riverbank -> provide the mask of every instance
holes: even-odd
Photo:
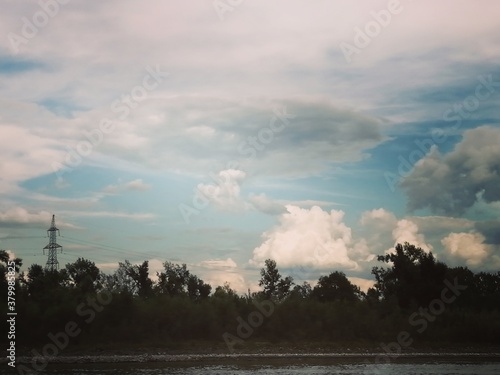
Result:
[[[447,343],[430,343],[416,347],[404,348],[400,353],[394,352],[388,353],[391,347],[383,344],[363,343],[351,343],[351,345],[341,345],[337,343],[285,343],[249,342],[234,352],[230,352],[224,343],[200,342],[196,341],[178,344],[174,347],[152,346],[133,347],[120,345],[96,346],[89,347],[81,346],[68,348],[56,356],[35,356],[25,349],[16,359],[16,363],[25,363],[42,362],[66,364],[75,363],[131,363],[160,362],[201,362],[222,363],[263,360],[282,361],[322,360],[336,361],[360,359],[372,362],[390,357],[391,361],[408,359],[422,361],[454,358],[455,362],[461,358],[480,359],[495,361],[500,361],[500,347],[484,345],[451,345]],[[35,346],[35,352],[40,353],[42,349]]]

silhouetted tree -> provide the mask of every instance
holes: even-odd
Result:
[[[349,281],[343,272],[334,271],[329,275],[320,277],[318,283],[314,288],[311,295],[322,302],[339,300],[346,301],[358,301],[362,295],[360,289]]]
[[[99,270],[95,263],[89,260],[82,258],[78,258],[74,263],[70,263],[66,265],[66,269],[68,274],[70,283],[83,295],[96,293],[97,290],[102,286],[100,277],[101,275]]]
[[[265,262],[265,267],[260,270],[261,278],[259,282],[259,286],[263,286],[263,294],[265,298],[271,299],[279,301],[284,299],[289,295],[291,288],[293,284],[293,278],[288,276],[283,279],[279,272],[275,261],[268,258]]]
[[[164,272],[157,273],[158,279],[157,289],[161,294],[165,294],[171,296],[178,296],[187,294],[187,285],[190,274],[187,268],[186,264],[179,265],[168,261],[164,263]]]
[[[431,252],[427,253],[420,248],[405,242],[404,245],[396,244],[395,251],[389,254],[378,256],[377,259],[382,262],[392,264],[391,268],[384,268],[374,267],[372,271],[376,279],[375,287],[384,299],[396,298],[401,308],[408,308],[413,303],[421,306],[426,305],[434,298],[439,298],[443,285],[447,270],[446,265],[437,261]]]
[[[212,289],[210,285],[205,283],[195,275],[189,275],[187,282],[187,286],[188,296],[193,300],[198,300],[205,299],[209,296]]]
[[[0,290],[5,297],[8,286],[7,276],[8,270],[8,264],[10,260],[9,253],[5,250],[0,250]],[[15,272],[18,273],[22,265],[22,259],[18,258],[13,259]],[[16,287],[18,284],[18,280],[16,277]]]
[[[134,289],[139,297],[144,298],[148,298],[152,296],[153,292],[153,283],[149,276],[149,263],[146,259],[142,264],[138,265],[132,265],[127,260],[125,266],[124,264],[126,274],[133,280],[134,284]]]
[[[312,288],[310,284],[308,282],[304,281],[302,285],[295,285],[291,293],[291,297],[305,299],[310,297],[312,293]]]
[[[217,286],[213,294],[213,298],[226,299],[232,300],[239,299],[239,297],[235,290],[233,290],[230,286],[230,284],[226,282],[223,286]]]

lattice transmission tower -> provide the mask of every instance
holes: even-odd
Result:
[[[56,243],[56,237],[58,233],[60,236],[59,229],[55,225],[55,214],[52,218],[51,227],[47,231],[49,238],[49,244],[43,248],[45,255],[45,250],[48,249],[48,259],[46,265],[46,270],[51,271],[56,271],[59,267],[59,263],[57,259],[57,251],[60,247],[62,254],[62,246]]]

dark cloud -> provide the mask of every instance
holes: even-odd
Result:
[[[462,141],[456,145],[454,150],[444,156],[434,147],[428,155],[417,163],[411,173],[401,184],[408,197],[408,208],[412,210],[428,208],[433,212],[450,215],[459,215],[463,213],[481,199],[488,203],[500,201],[500,140],[500,129],[489,126],[483,126],[465,132]]]
[[[485,243],[489,244],[500,245],[500,220],[493,220],[489,221],[476,222],[475,225],[476,230],[482,233],[485,238]]]

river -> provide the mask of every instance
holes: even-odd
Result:
[[[500,357],[494,354],[486,356],[470,355],[439,355],[427,354],[423,356],[414,356],[395,358],[388,363],[375,364],[376,356],[354,356],[350,357],[338,356],[314,356],[292,355],[276,357],[259,356],[227,358],[215,358],[209,357],[193,360],[158,362],[120,363],[89,363],[67,364],[50,364],[42,374],[86,375],[159,375],[176,374],[199,375],[213,374],[228,375],[262,375],[267,374],[288,375],[292,374],[301,375],[324,375],[328,374],[351,375],[377,374],[386,375],[500,375]]]

